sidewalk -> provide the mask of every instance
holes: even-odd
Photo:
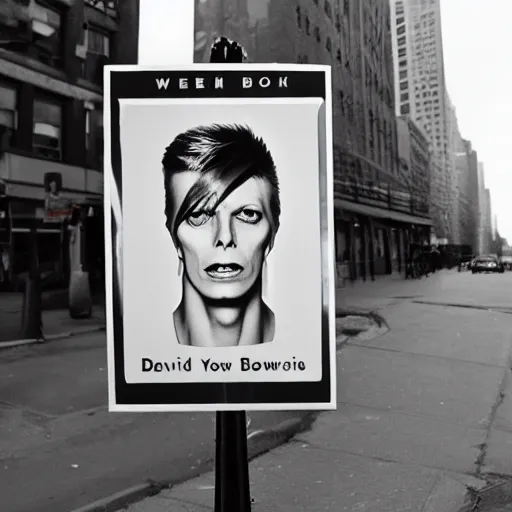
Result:
[[[405,279],[403,273],[381,276],[376,276],[375,281],[368,280],[366,281],[359,280],[354,282],[347,282],[345,286],[336,290],[336,303],[337,309],[353,309],[365,311],[378,310],[386,306],[392,305],[407,298],[419,298],[435,289],[438,285],[441,277],[457,271],[444,269],[430,275],[428,278],[414,279]]]
[[[84,332],[90,332],[104,328],[105,324],[105,315],[104,308],[98,305],[93,307],[93,313],[90,318],[80,319],[72,319],[69,315],[68,309],[44,309],[42,313],[43,328],[43,332],[46,337],[50,339],[57,337],[63,337]],[[7,342],[17,341],[20,339],[22,315],[23,294],[19,293],[0,293],[0,348],[5,347]]]
[[[297,435],[291,442],[250,462],[250,475],[254,512],[342,512],[458,512],[468,501],[471,490],[479,490],[487,485],[488,471],[512,476],[512,451],[512,403],[509,398],[512,393],[511,378],[507,379],[510,365],[512,316],[495,312],[433,306],[395,297],[426,295],[445,280],[457,279],[443,273],[422,282],[389,279],[367,284],[368,288],[354,287],[350,299],[343,299],[343,288],[337,292],[344,305],[378,309],[390,327],[390,332],[371,340],[347,342],[338,355],[338,410],[320,414],[310,431]],[[214,474],[210,473],[125,508],[129,512],[203,512],[213,510]],[[373,293],[366,291],[373,286]]]

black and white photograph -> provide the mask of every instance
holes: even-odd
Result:
[[[0,0],[0,512],[205,512],[512,512],[512,59],[511,0]]]
[[[243,403],[245,408],[273,408],[287,404],[307,408],[330,408],[335,404],[332,384],[335,335],[331,284],[334,278],[332,208],[329,192],[332,170],[329,81],[328,67],[252,66],[201,65],[175,69],[107,68],[111,93],[109,111],[105,110],[106,139],[110,132],[111,167],[107,158],[105,176],[109,191],[105,196],[105,211],[113,214],[106,226],[106,246],[111,248],[111,269],[114,286],[109,291],[112,308],[107,311],[112,394],[111,408],[122,409],[158,405],[173,411],[183,407],[228,409]],[[142,399],[124,404],[117,393],[119,385],[128,394],[142,385],[159,393]],[[234,393],[232,398],[224,392],[226,386],[250,386],[250,394]],[[310,398],[300,390],[308,388],[312,389]]]

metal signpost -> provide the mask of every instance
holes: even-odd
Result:
[[[330,67],[288,64],[247,64],[245,51],[238,43],[222,37],[213,44],[209,64],[161,67],[109,66],[105,68],[104,136],[105,140],[105,229],[107,304],[107,351],[109,362],[109,410],[115,412],[216,411],[214,512],[251,512],[246,411],[283,410],[331,410],[336,408],[334,256],[331,83]],[[308,201],[303,200],[303,190],[308,190]]]

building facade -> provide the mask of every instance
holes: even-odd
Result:
[[[336,227],[336,255],[338,263],[348,262],[352,279],[391,272],[404,266],[406,248],[411,241],[428,237],[430,222],[426,198],[412,197],[409,189],[400,181],[395,117],[390,15],[388,3],[380,0],[298,0],[196,0],[195,46],[195,62],[208,62],[210,46],[215,38],[222,35],[237,40],[246,48],[250,61],[261,62],[327,64],[332,66],[333,88],[333,120]]]
[[[440,0],[391,0],[391,22],[393,38],[395,97],[397,115],[409,115],[421,125],[429,138],[432,148],[432,156],[436,163],[432,165],[431,180],[431,215],[434,221],[435,234],[439,238],[453,238],[452,230],[458,224],[454,218],[453,206],[455,201],[452,176],[453,172],[453,158],[450,154],[450,102],[446,92],[441,23]]]
[[[45,215],[45,199],[52,191],[74,203],[92,205],[101,211],[103,188],[103,141],[102,96],[103,66],[108,63],[136,63],[138,43],[138,0],[108,1],[84,0],[3,0],[0,4],[0,176],[5,193],[4,202],[8,201],[8,225],[4,221],[4,243],[10,250],[13,274],[27,271],[29,247],[29,231],[35,227],[38,236],[39,262],[43,271],[62,271],[63,251],[62,238],[65,234],[61,222],[49,222]],[[50,185],[44,178],[52,175]],[[53,185],[59,190],[50,190]]]
[[[478,220],[479,214],[478,169],[477,154],[472,148],[470,141],[460,138],[458,145],[454,153],[455,157],[455,169],[457,184],[457,201],[459,225],[459,243],[465,245],[470,245],[476,252],[478,245]]]
[[[492,229],[491,222],[491,215],[490,211],[491,207],[490,202],[490,194],[488,190],[485,186],[485,174],[483,162],[478,162],[478,203],[479,207],[478,226],[478,252],[481,254],[485,254],[489,252],[490,248],[490,234]]]
[[[431,150],[430,143],[426,134],[421,127],[409,116],[399,116],[396,121],[397,125],[398,149],[399,160],[400,178],[407,186],[415,197],[421,197],[426,202],[430,201],[430,176]]]
[[[484,218],[483,235],[484,252],[490,253],[493,244],[494,236],[493,224],[492,207],[490,191],[487,187],[484,192],[484,207],[483,216]]]

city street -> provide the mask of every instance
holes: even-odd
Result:
[[[338,409],[318,416],[310,431],[296,435],[293,441],[253,461],[250,466],[251,492],[257,511],[308,512],[332,511],[401,512],[475,512],[470,492],[482,490],[512,476],[512,380],[510,376],[512,345],[512,273],[473,275],[467,272],[443,270],[426,279],[408,281],[392,276],[338,290],[338,303],[376,310],[387,320],[390,331],[380,337],[347,341],[338,354]],[[210,473],[128,507],[129,512],[187,511],[196,512],[213,509],[213,475]],[[504,496],[502,502],[512,504],[512,496]],[[499,512],[511,509],[479,508]]]
[[[380,478],[364,465],[376,460],[388,460],[467,475],[487,470],[512,476],[510,441],[512,383],[503,380],[512,348],[512,271],[503,275],[475,275],[444,270],[426,279],[408,281],[399,276],[385,277],[366,283],[357,283],[338,290],[338,306],[377,310],[389,323],[391,332],[372,341],[345,344],[338,356],[339,411],[321,416],[310,433],[298,437],[321,447],[326,464],[334,453],[338,458],[337,467],[319,467],[318,481],[326,476],[319,473],[329,471],[333,487],[339,470],[340,483],[345,479],[343,463],[363,464],[369,478]],[[100,333],[0,352],[0,489],[3,510],[11,512],[66,512],[147,480],[181,482],[211,468],[214,430],[213,414],[109,414],[106,410],[106,360],[104,336]],[[251,415],[250,430],[268,427],[300,413],[262,413]],[[310,462],[290,454],[290,483],[296,470],[311,478]],[[253,486],[259,501],[269,501],[256,476]],[[283,484],[282,475],[276,473],[275,480]],[[336,494],[334,487],[324,491]],[[414,479],[406,485],[417,485]]]
[[[213,452],[214,416],[210,414],[110,414],[106,411],[107,389],[106,354],[104,333],[98,333],[14,350],[0,351],[0,510],[7,512],[66,512],[147,480],[171,482],[181,481],[211,467]],[[250,431],[271,427],[300,413],[271,412],[251,414]]]

